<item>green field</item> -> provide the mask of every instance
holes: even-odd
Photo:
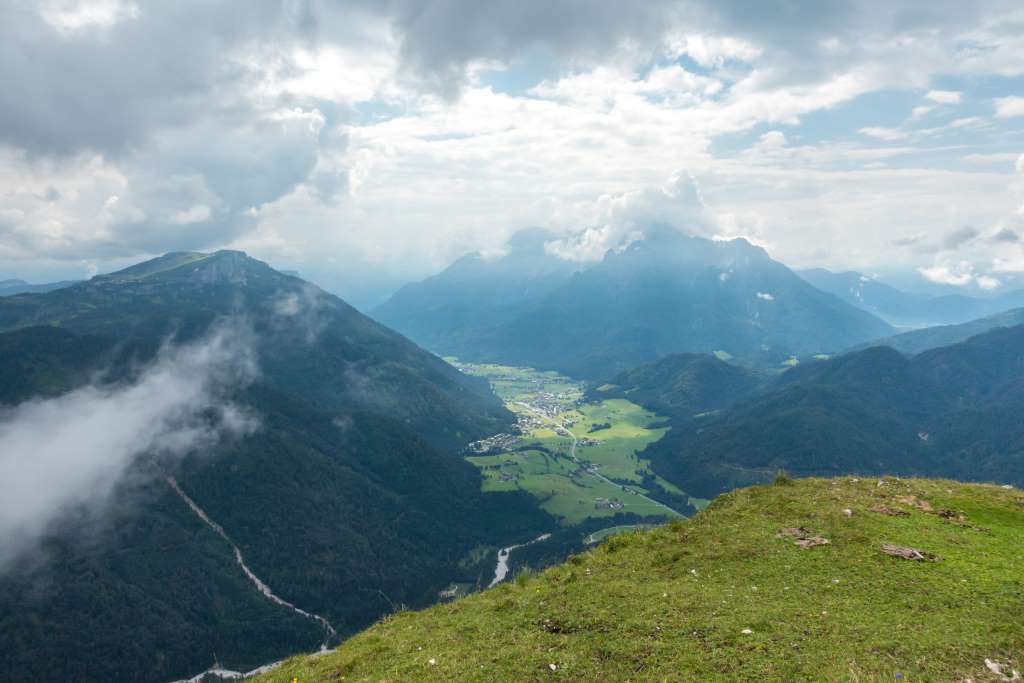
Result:
[[[622,513],[668,518],[674,515],[664,507],[646,498],[650,491],[642,486],[645,477],[653,477],[665,491],[685,496],[682,491],[651,473],[649,462],[638,457],[637,453],[664,435],[668,429],[654,426],[664,422],[663,418],[625,399],[612,399],[594,403],[582,403],[583,389],[581,385],[556,373],[492,364],[467,364],[448,359],[465,372],[487,378],[509,409],[518,415],[524,432],[498,454],[469,456],[468,460],[478,467],[484,475],[483,491],[527,491],[541,501],[541,506],[568,526],[577,524],[588,518],[603,518]],[[576,462],[571,457],[573,440],[570,434],[557,432],[560,424],[577,436]],[[595,466],[593,472],[586,471],[580,464]]]
[[[496,394],[504,401],[511,402],[529,399],[544,391],[556,394],[567,392],[572,398],[566,400],[578,400],[582,398],[582,388],[579,384],[552,371],[538,371],[533,369],[495,364],[477,364],[463,363],[454,358],[449,357],[444,359],[466,373],[487,378]]]
[[[556,457],[537,450],[530,450],[489,456],[470,456],[468,460],[480,468],[485,478],[483,491],[504,491],[525,490],[540,499],[543,509],[560,518],[565,525],[577,524],[588,518],[610,517],[620,512],[630,512],[642,516],[655,515],[666,516],[666,509],[637,495],[624,492],[620,486],[610,484],[588,474],[578,472],[579,468],[567,457]],[[621,502],[622,508],[598,507],[598,499]],[[639,487],[631,487],[644,495],[646,490]],[[502,480],[502,475],[517,478]]]

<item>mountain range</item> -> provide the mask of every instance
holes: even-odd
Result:
[[[0,296],[8,296],[25,293],[35,293],[46,292],[70,286],[78,281],[62,281],[50,283],[32,284],[20,279],[7,279],[5,280],[0,280]]]
[[[557,524],[524,493],[482,494],[479,471],[457,454],[470,441],[507,429],[513,419],[483,380],[469,377],[323,291],[236,251],[210,253],[175,253],[55,291],[0,298],[0,347],[3,359],[0,401],[8,407],[71,395],[86,387],[97,404],[116,392],[139,386],[170,348],[200,348],[212,330],[236,320],[243,330],[226,350],[251,353],[257,368],[250,381],[229,386],[220,400],[194,417],[200,430],[231,404],[255,426],[233,438],[199,442],[179,459],[152,452],[134,460],[102,509],[77,503],[47,526],[36,548],[0,572],[0,679],[168,681],[194,674],[216,663],[247,669],[296,651],[314,649],[326,638],[322,624],[265,598],[236,563],[235,546],[254,573],[284,600],[328,619],[340,637],[354,632],[399,605],[429,605],[452,580],[477,583],[493,574],[493,564],[473,549],[529,539]],[[145,400],[158,400],[175,386],[167,382]],[[220,532],[197,515],[183,496],[199,507]],[[88,501],[88,490],[71,498]]]
[[[916,327],[958,324],[979,318],[995,315],[1013,308],[1024,306],[1024,290],[1018,289],[983,298],[958,294],[930,295],[902,291],[879,280],[854,271],[836,273],[823,269],[798,270],[798,274],[817,288],[835,295],[847,302],[900,327]]]
[[[859,350],[872,345],[882,345],[891,347],[904,353],[913,355],[931,349],[958,343],[977,335],[994,329],[1024,324],[1024,306],[986,317],[954,325],[941,325],[914,330],[875,340],[867,344],[860,345],[854,349]]]
[[[1024,429],[1015,417],[1024,409],[1024,325],[994,329],[962,342],[907,356],[888,346],[876,346],[829,359],[799,365],[765,381],[740,381],[727,394],[732,403],[722,409],[722,401],[703,397],[727,385],[717,378],[737,374],[722,368],[705,376],[712,379],[679,384],[671,373],[658,374],[656,383],[629,385],[627,377],[619,377],[623,389],[650,406],[684,406],[685,412],[676,411],[668,435],[645,450],[658,474],[695,495],[709,498],[736,487],[768,480],[780,470],[796,476],[830,476],[853,473],[915,475],[1024,484]],[[651,368],[630,373],[633,377],[651,374]],[[707,357],[703,362],[711,366],[716,360]]]
[[[629,399],[663,416],[668,432],[636,456],[695,501],[778,476],[919,475],[1024,484],[1024,435],[1017,417],[1024,409],[1024,308],[969,322],[898,334],[882,318],[811,284],[745,240],[713,241],[657,226],[589,266],[550,253],[551,233],[526,230],[497,259],[469,254],[433,278],[403,288],[369,317],[315,286],[237,251],[177,252],[54,290],[0,297],[0,405],[7,415],[0,437],[32,406],[53,406],[53,424],[83,420],[67,408],[85,394],[92,411],[115,395],[158,403],[178,389],[160,371],[176,352],[234,359],[225,369],[201,363],[191,372],[210,374],[220,387],[214,401],[177,407],[170,447],[144,447],[111,482],[87,481],[27,551],[10,560],[0,551],[0,678],[163,681],[191,676],[215,664],[244,671],[293,653],[337,643],[386,615],[433,604],[450,585],[486,586],[494,572],[494,550],[546,536],[551,544],[522,550],[512,567],[556,561],[582,544],[578,530],[562,526],[524,489],[482,492],[481,471],[461,457],[470,442],[514,430],[515,419],[484,380],[459,371],[430,351],[469,360],[552,369],[588,380],[588,400]],[[537,617],[544,633],[575,634],[582,615],[568,622]],[[135,413],[126,402],[123,417],[95,429],[126,429]],[[162,378],[154,393],[137,392],[155,373]],[[90,457],[85,439],[68,462]],[[106,486],[112,491],[100,504],[92,498]],[[175,438],[189,444],[172,453]]]
[[[598,379],[674,352],[715,352],[750,365],[775,366],[793,356],[832,352],[893,332],[885,321],[816,288],[745,240],[716,241],[690,236],[668,226],[650,226],[641,238],[622,248],[608,251],[599,263],[575,270],[544,250],[542,235],[534,235],[522,249],[514,242],[505,256],[488,264],[472,255],[427,281],[403,288],[370,315],[436,352],[474,361],[497,362],[557,370],[577,377]],[[516,263],[529,262],[539,275],[521,272]],[[454,306],[448,303],[453,290],[461,291]],[[530,286],[505,276],[508,272],[525,279]]]

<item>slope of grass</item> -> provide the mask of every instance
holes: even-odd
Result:
[[[721,497],[702,513],[647,532],[614,536],[596,549],[533,577],[526,575],[481,594],[419,612],[397,613],[324,656],[294,658],[259,680],[272,681],[542,681],[707,681],[925,681],[1000,680],[985,667],[986,658],[1021,669],[1024,663],[1024,495],[1020,490],[947,481],[845,478],[832,480],[810,479],[739,490]],[[940,556],[937,562],[914,562],[882,554],[882,544],[906,545]],[[803,527],[831,543],[803,550],[777,532],[786,527]],[[871,510],[881,505],[906,514],[894,516]]]

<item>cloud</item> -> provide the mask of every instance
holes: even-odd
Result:
[[[24,402],[0,416],[0,567],[32,549],[50,525],[74,508],[101,509],[133,464],[142,458],[177,459],[200,446],[209,445],[223,437],[240,435],[254,429],[253,417],[229,400],[231,392],[254,378],[256,367],[249,332],[244,325],[236,321],[216,325],[207,336],[189,344],[164,346],[155,360],[128,384],[112,386],[92,384],[54,398]]]
[[[404,71],[422,85],[450,99],[456,97],[468,83],[472,65],[488,61],[506,63],[533,52],[543,55],[547,60],[586,63],[629,52],[634,45],[659,44],[671,25],[676,9],[672,3],[661,0],[635,4],[617,3],[593,3],[582,0],[554,0],[526,3],[503,0],[486,4],[465,0],[425,3],[409,0],[391,3],[394,25],[401,41],[400,52]]]
[[[998,279],[994,277],[986,275],[979,275],[974,279],[979,287],[984,290],[994,290],[1002,286],[1002,282]]]
[[[965,226],[947,234],[943,241],[943,247],[946,249],[955,249],[960,246],[977,238],[981,234],[976,228],[969,226]]]
[[[327,326],[327,319],[324,315],[324,307],[329,305],[329,300],[321,289],[307,282],[303,282],[299,288],[287,292],[283,292],[272,301],[274,316],[273,321],[277,332],[284,332],[287,336],[301,330],[308,345],[314,343]]]
[[[932,90],[926,93],[925,97],[933,102],[940,104],[959,104],[962,100],[962,93],[958,91]]]
[[[974,164],[1004,164],[1007,162],[1014,163],[1018,158],[1018,154],[1009,152],[998,152],[994,153],[974,153],[965,155],[961,157],[963,161]]]
[[[961,261],[955,264],[939,263],[930,267],[918,268],[918,272],[926,279],[934,283],[962,287],[973,284],[984,290],[993,290],[1002,286],[1002,281],[990,274],[978,273],[969,261]],[[992,272],[1001,272],[994,268]]]
[[[1020,234],[1009,228],[1004,227],[996,232],[990,239],[996,242],[1013,243],[1017,243],[1021,241],[1021,237]]]
[[[922,118],[927,114],[932,111],[933,107],[927,106],[921,105],[923,106],[917,106],[912,109],[910,117],[910,120],[914,121],[918,120]]]
[[[896,128],[874,127],[859,128],[859,132],[870,137],[886,141],[890,141],[901,140],[909,137],[909,133],[905,131]]]
[[[984,97],[998,96],[1024,69],[1019,2],[969,3],[937,0],[925,10],[911,1],[834,3],[661,0],[639,3],[384,0],[329,3],[310,0],[253,0],[242,13],[228,0],[146,3],[130,0],[13,0],[0,10],[0,191],[0,268],[12,276],[80,277],[86,268],[173,249],[239,248],[312,275],[345,295],[374,281],[390,287],[440,268],[464,251],[493,249],[524,225],[588,226],[596,199],[660,188],[664,178],[682,166],[698,175],[723,227],[744,234],[762,230],[784,259],[849,259],[849,267],[888,258],[905,267],[916,252],[890,253],[894,224],[909,234],[967,224],[987,226],[1005,209],[1006,183],[994,167],[965,170],[950,155],[1004,149],[1007,120],[990,118],[986,128],[917,130],[875,127],[883,136],[860,138],[855,131],[874,122],[860,108],[867,93],[921,94],[940,83],[965,101],[981,99],[974,83],[987,82]],[[946,109],[925,96],[910,117],[940,120]],[[877,122],[897,120],[882,96]]]
[[[968,262],[962,262],[956,266],[942,265],[937,265],[925,268],[918,268],[918,272],[929,281],[936,283],[957,286],[961,287],[970,284],[974,279],[973,269]]]
[[[993,101],[995,108],[995,113],[997,118],[1007,118],[1024,116],[1024,97],[1016,96],[1007,96],[1009,97],[995,98]]]
[[[549,252],[568,260],[587,261],[599,260],[609,250],[620,248],[634,240],[643,238],[645,230],[653,227],[670,226],[683,232],[708,237],[715,236],[718,222],[703,201],[695,179],[686,171],[676,171],[661,188],[650,188],[614,195],[606,195],[581,210],[582,215],[589,214],[586,221],[591,227],[545,245]]]

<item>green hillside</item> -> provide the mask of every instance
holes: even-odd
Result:
[[[942,325],[915,330],[873,341],[868,344],[858,346],[857,349],[866,348],[870,345],[879,345],[890,346],[905,354],[917,354],[931,349],[963,342],[973,336],[981,334],[1003,327],[1013,327],[1024,323],[1024,308],[1017,308],[960,324]]]
[[[342,637],[359,631],[399,604],[427,606],[453,581],[474,585],[493,576],[496,548],[533,538],[557,524],[526,492],[482,494],[479,470],[458,455],[467,442],[496,432],[514,420],[482,379],[468,376],[354,310],[343,301],[238,252],[174,254],[49,293],[0,298],[0,412],[33,398],[57,396],[90,384],[105,391],[131,385],[166,341],[199,339],[219,319],[245,316],[261,372],[253,383],[232,388],[224,398],[259,417],[256,432],[199,448],[177,461],[141,456],[115,488],[111,509],[71,509],[48,528],[37,557],[28,554],[0,576],[0,680],[165,681],[190,677],[214,663],[246,670],[323,642],[325,632],[318,624],[266,600],[236,564],[231,546],[205,526],[164,482],[164,471],[231,537],[256,575],[287,601],[328,618]]]
[[[325,656],[293,659],[260,679],[264,681],[1007,681],[1012,668],[1024,668],[1024,494],[1020,490],[947,481],[880,479],[782,480],[775,484],[734,491],[719,498],[699,515],[647,532],[616,536],[592,551],[536,576],[522,575],[515,582],[423,612],[395,614]],[[931,559],[915,561],[887,555],[882,545],[914,547]],[[817,535],[829,541],[816,547],[800,548],[782,529],[811,539]],[[1005,679],[989,671],[986,660],[1005,667]]]
[[[687,423],[676,421],[665,438],[651,445],[642,455],[651,460],[654,472],[693,495],[709,498],[736,487],[767,481],[780,469],[798,476],[837,476],[846,474],[924,476],[1024,484],[1024,428],[1018,418],[1024,408],[1024,325],[1011,328],[998,328],[960,343],[907,357],[888,347],[876,347],[789,369],[756,396],[727,409]]]
[[[707,412],[724,409],[743,399],[748,398],[769,382],[771,376],[729,363],[709,354],[670,354],[650,363],[620,373],[608,383],[596,387],[588,394],[592,398],[628,397],[632,401],[682,420],[689,419]]]

